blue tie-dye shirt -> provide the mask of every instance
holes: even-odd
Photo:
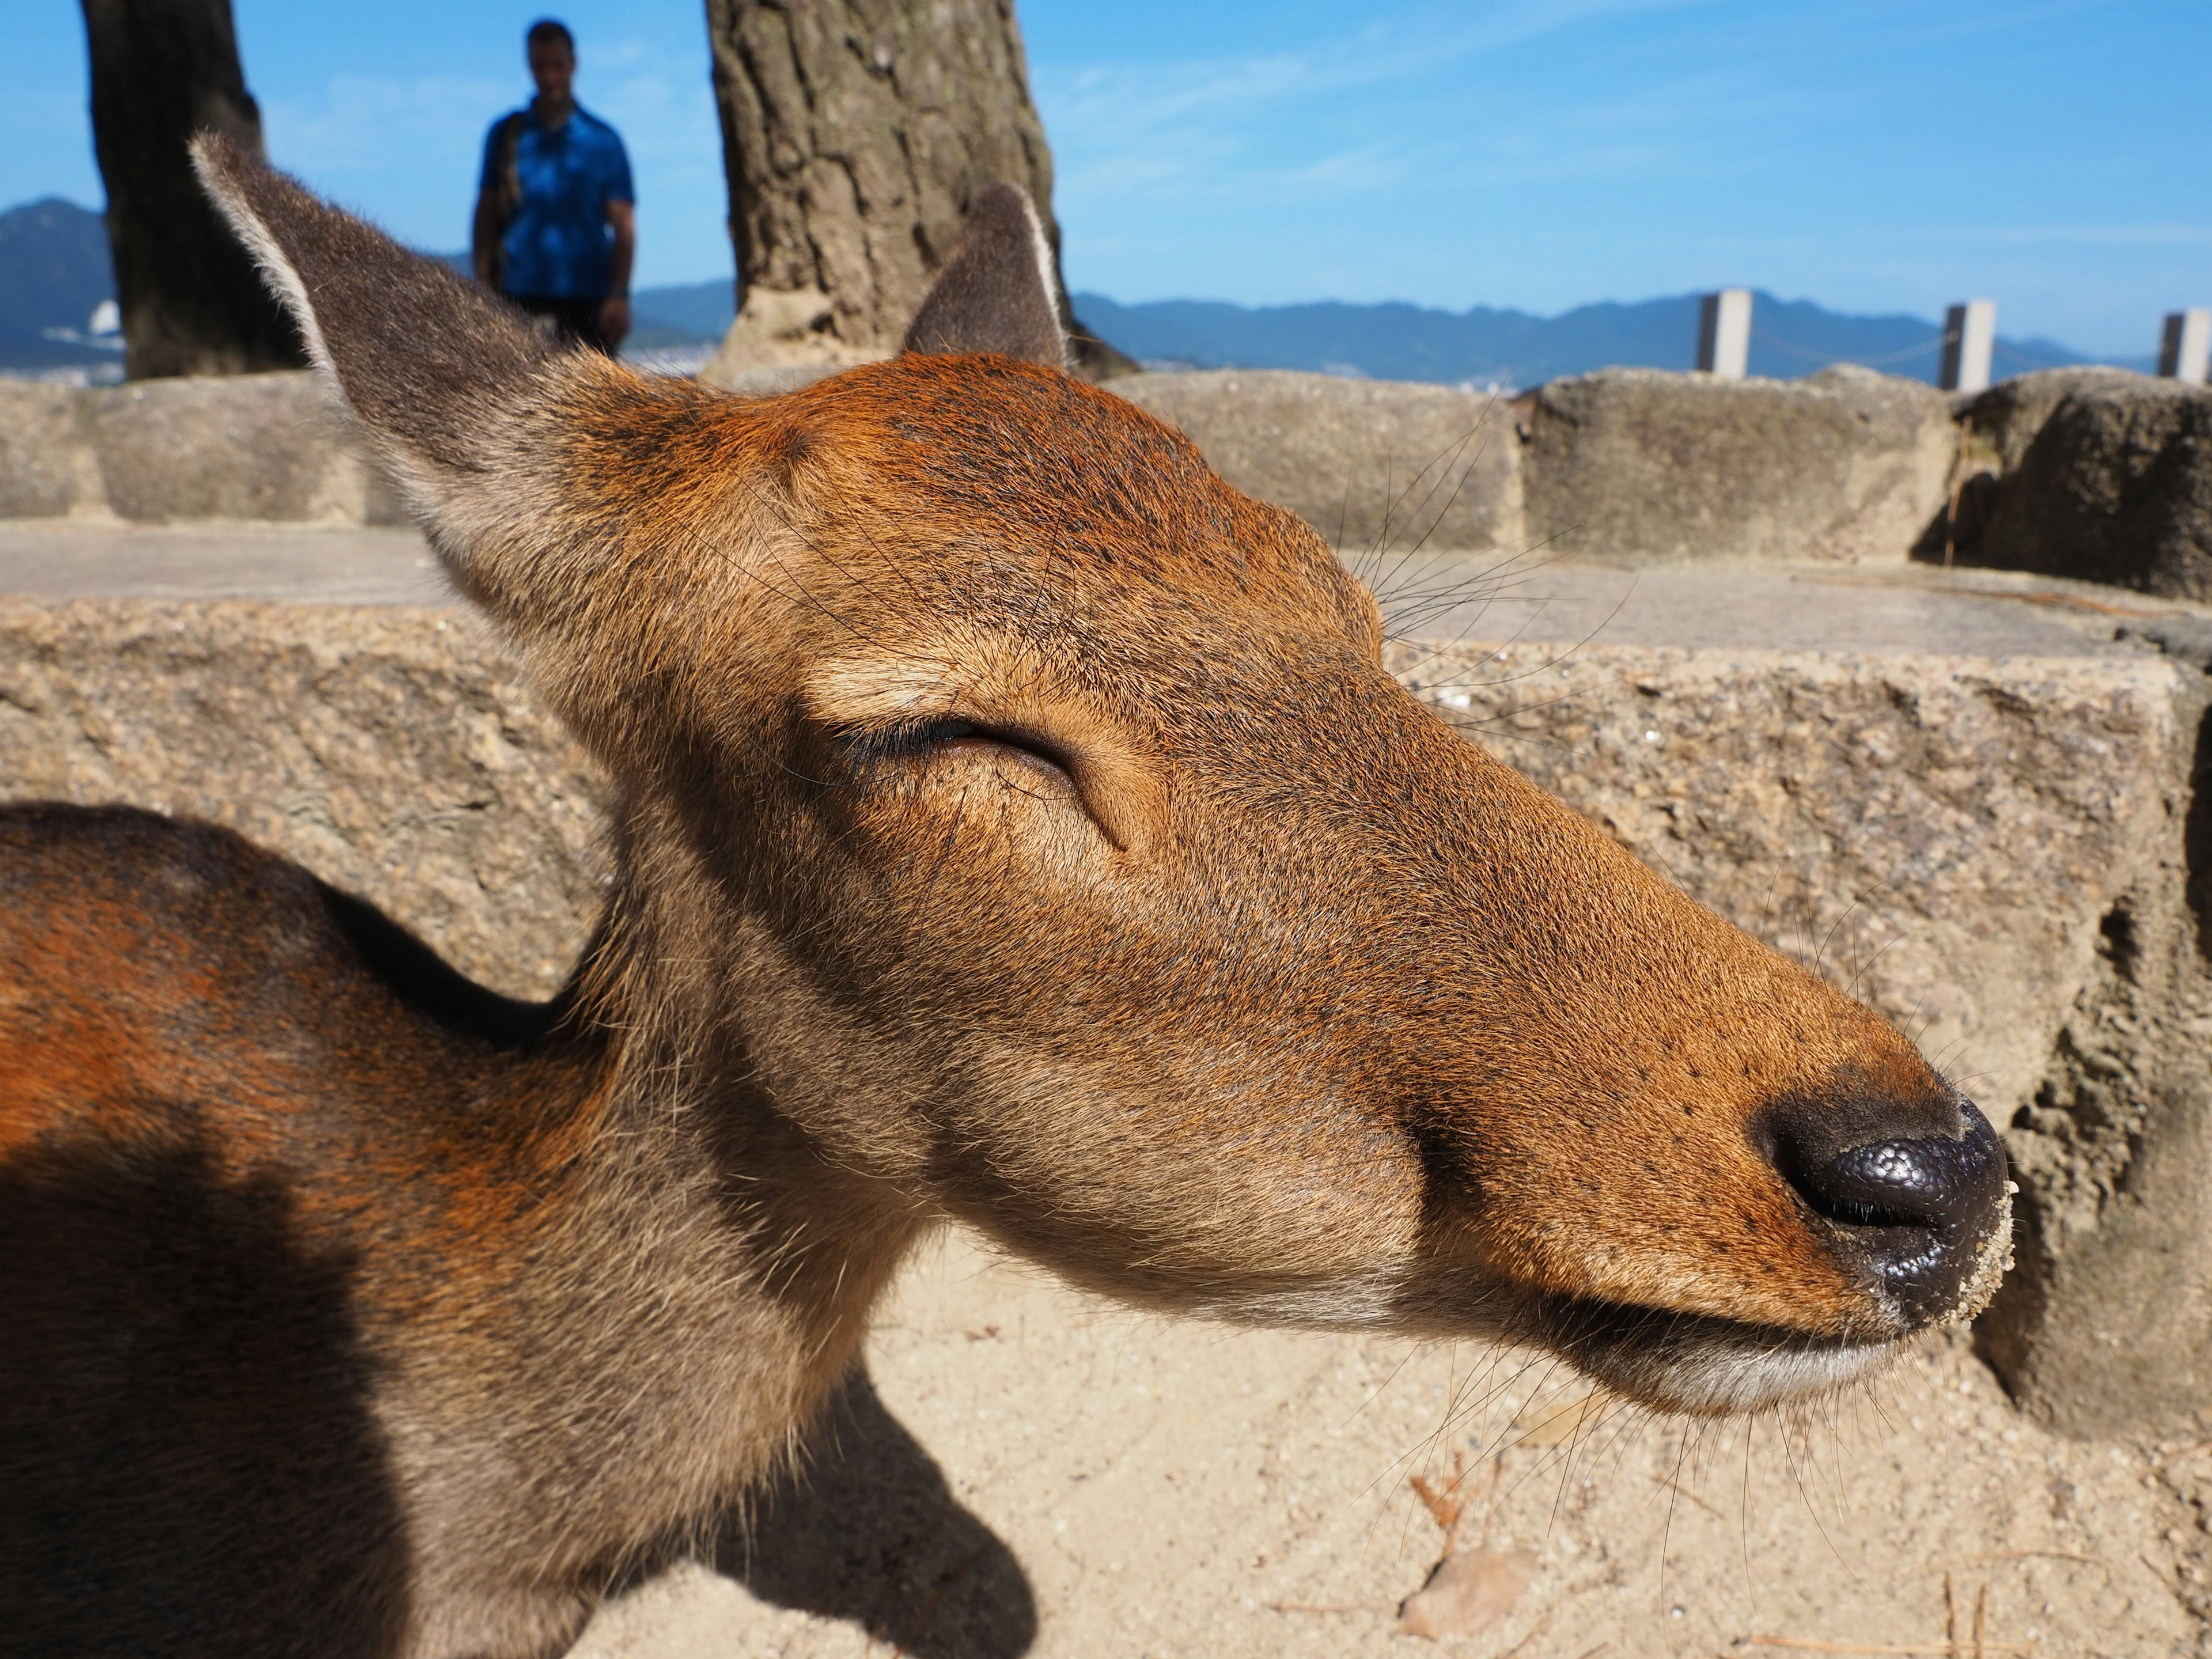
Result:
[[[605,209],[608,201],[635,202],[631,175],[624,146],[612,127],[578,106],[561,126],[549,132],[528,110],[522,111],[515,157],[521,203],[505,234],[503,290],[518,296],[584,300],[603,299],[611,289],[611,231]],[[483,182],[489,186],[500,163],[501,136],[509,116],[493,125],[486,143]]]

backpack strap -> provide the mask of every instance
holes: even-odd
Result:
[[[510,222],[521,204],[521,189],[519,173],[519,156],[520,141],[526,116],[524,111],[511,112],[503,124],[500,146],[499,170],[501,191],[507,204],[504,219]]]
[[[519,172],[520,140],[527,112],[520,111],[510,113],[500,125],[480,191],[471,241],[489,270],[491,287],[504,291],[504,236],[520,207],[522,197]]]

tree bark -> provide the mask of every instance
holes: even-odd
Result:
[[[738,318],[715,369],[784,363],[856,362],[893,353],[933,278],[957,244],[969,198],[981,185],[1005,180],[1030,192],[1059,263],[1060,232],[1051,210],[1052,159],[1032,101],[1012,0],[706,0],[732,205],[730,228],[737,258]],[[1083,334],[1068,312],[1063,285],[1062,319],[1076,342],[1077,368],[1096,378],[1132,363]]]
[[[107,194],[106,224],[112,249],[128,379],[235,374],[304,365],[297,332],[270,297],[243,250],[200,190],[191,169],[186,143],[200,130],[219,131],[258,151],[262,146],[258,110],[245,85],[236,46],[230,0],[82,0],[91,61],[91,107],[95,147]]]

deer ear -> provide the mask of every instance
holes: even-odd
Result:
[[[299,327],[312,361],[334,386],[378,447],[404,462],[466,468],[479,461],[492,404],[506,404],[544,368],[556,350],[504,304],[443,264],[407,252],[372,227],[321,202],[249,150],[224,137],[204,132],[192,143],[192,160],[203,185],[226,217]]]
[[[687,382],[646,378],[593,351],[559,348],[489,292],[324,203],[234,143],[204,134],[191,146],[198,176],[298,325],[312,359],[407,495],[454,583],[516,638],[533,678],[577,733],[617,773],[672,738],[686,715],[673,664],[706,662],[714,653],[704,631],[755,588],[738,553],[704,562],[662,556],[693,521],[669,501],[672,489],[696,510],[716,513],[725,551],[781,532],[781,521],[758,504],[769,491],[757,435],[769,417],[730,418],[743,406]],[[646,614],[671,619],[656,643],[641,642],[636,618]]]
[[[904,349],[921,354],[998,353],[1057,368],[1066,368],[1068,347],[1060,323],[1059,295],[1051,253],[1033,202],[1026,191],[1004,183],[986,186],[971,201],[964,237],[925,299],[905,337]]]
[[[637,469],[574,465],[580,449],[613,458],[682,393],[656,386],[594,353],[557,347],[505,302],[444,264],[409,252],[369,225],[323,203],[246,149],[215,134],[193,140],[192,159],[202,183],[293,317],[318,372],[332,386],[428,531],[434,546],[461,590],[511,623],[539,623],[553,601],[549,572],[575,562],[539,559],[557,525],[620,512],[622,502],[605,484]]]

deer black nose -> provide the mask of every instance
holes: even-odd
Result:
[[[1969,1102],[1958,1099],[1959,1133],[1900,1136],[1833,1148],[1832,1138],[1810,1114],[1789,1114],[1777,1127],[1775,1162],[1806,1203],[1832,1224],[1836,1248],[1856,1265],[1872,1273],[1913,1327],[1938,1319],[1953,1311],[2002,1211],[2007,1177],[2002,1145],[1984,1116]]]

